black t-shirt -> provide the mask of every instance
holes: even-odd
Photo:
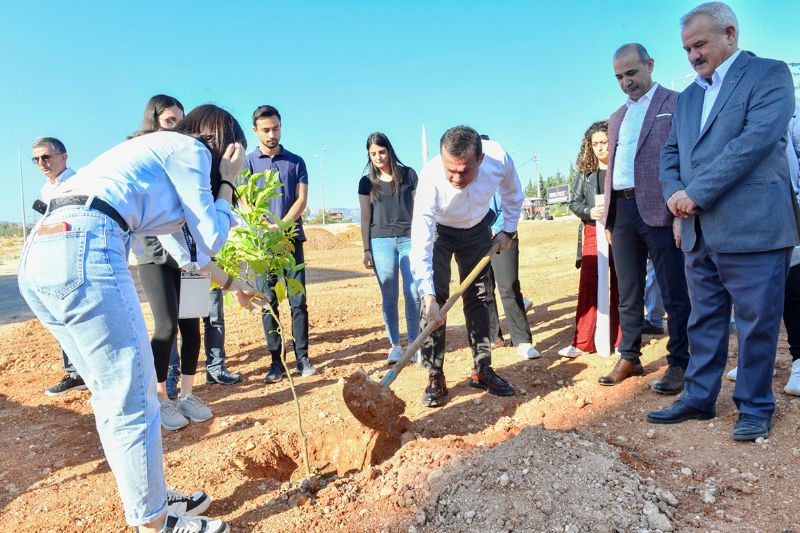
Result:
[[[372,211],[370,221],[370,238],[396,237],[410,237],[413,208],[413,193],[417,187],[418,179],[416,172],[409,167],[400,167],[403,174],[398,197],[393,194],[392,183],[380,181],[380,194],[372,200]],[[359,183],[358,191],[359,195],[370,195],[372,188],[372,183],[368,176],[363,176]]]

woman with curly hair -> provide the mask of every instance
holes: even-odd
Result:
[[[595,205],[595,195],[603,194],[608,158],[608,121],[599,121],[592,124],[584,134],[576,164],[579,174],[573,187],[570,202],[570,210],[582,220],[583,234],[580,260],[576,264],[581,269],[576,317],[576,330],[571,344],[558,352],[561,356],[573,358],[585,353],[591,353],[596,351],[594,340],[597,321],[598,277],[596,222],[602,215],[603,205]],[[610,261],[611,272],[610,319],[610,352],[615,348],[620,337],[618,308],[619,300],[616,277],[612,261]]]

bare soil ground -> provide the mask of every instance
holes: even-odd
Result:
[[[510,398],[491,397],[464,384],[472,367],[461,308],[457,305],[449,315],[446,373],[451,399],[445,407],[430,410],[419,405],[427,374],[415,364],[402,372],[392,388],[405,403],[410,426],[403,436],[404,446],[386,463],[340,476],[327,472],[303,481],[294,411],[287,383],[263,385],[268,359],[259,318],[232,307],[226,308],[228,367],[244,375],[244,382],[230,387],[199,385],[195,391],[215,412],[213,420],[163,435],[168,485],[187,492],[204,489],[215,499],[207,514],[229,519],[234,531],[561,531],[800,531],[797,472],[800,459],[800,400],[782,393],[791,363],[782,333],[775,386],[778,404],[772,437],[764,444],[734,443],[729,436],[737,415],[731,400],[733,383],[723,382],[716,420],[655,427],[644,420],[645,414],[674,400],[651,392],[648,386],[665,368],[666,339],[645,338],[644,361],[648,374],[609,388],[599,386],[596,379],[611,369],[615,361],[588,354],[573,360],[558,358],[556,351],[571,342],[578,276],[574,266],[576,220],[524,222],[521,226],[521,280],[524,293],[537,304],[528,317],[542,358],[531,361],[519,359],[512,347],[493,352],[494,367],[520,391]],[[5,451],[0,466],[0,531],[124,531],[126,527],[114,480],[103,457],[86,391],[49,399],[41,392],[61,378],[58,344],[35,319],[0,326],[0,444]],[[362,267],[358,232],[341,228],[339,234],[314,234],[307,249],[311,356],[321,373],[297,382],[306,428],[312,439],[331,434],[349,414],[343,411],[342,382],[360,367],[380,377],[388,349],[376,279]],[[732,335],[729,368],[735,364],[736,340]]]

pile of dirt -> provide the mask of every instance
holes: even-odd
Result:
[[[338,238],[345,242],[351,243],[349,242],[361,243],[362,241],[361,229],[360,226],[354,226],[344,231],[337,234]]]
[[[346,408],[336,409],[344,415],[335,420],[335,425],[326,432],[317,434],[310,441],[311,461],[317,469],[324,471],[335,471],[340,475],[354,471],[359,471],[387,460],[400,448],[403,442],[403,435],[410,426],[410,421],[403,415],[406,404],[389,389],[371,381],[363,371],[358,371],[347,378],[343,383],[342,395]]]
[[[305,228],[304,231],[306,238],[304,245],[304,251],[319,251],[344,248],[349,246],[346,242],[324,229],[320,228]]]

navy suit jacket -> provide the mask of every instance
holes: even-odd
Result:
[[[668,140],[661,153],[660,176],[665,201],[682,188],[699,207],[697,214],[681,220],[682,250],[691,252],[696,244],[695,216],[699,220],[706,244],[714,251],[724,253],[740,253],[770,251],[797,245],[799,236],[794,199],[791,189],[786,151],[787,129],[794,107],[794,98],[791,74],[786,64],[780,61],[757,57],[743,50],[731,66],[703,128],[700,124],[704,97],[704,89],[694,82],[679,95]]]

